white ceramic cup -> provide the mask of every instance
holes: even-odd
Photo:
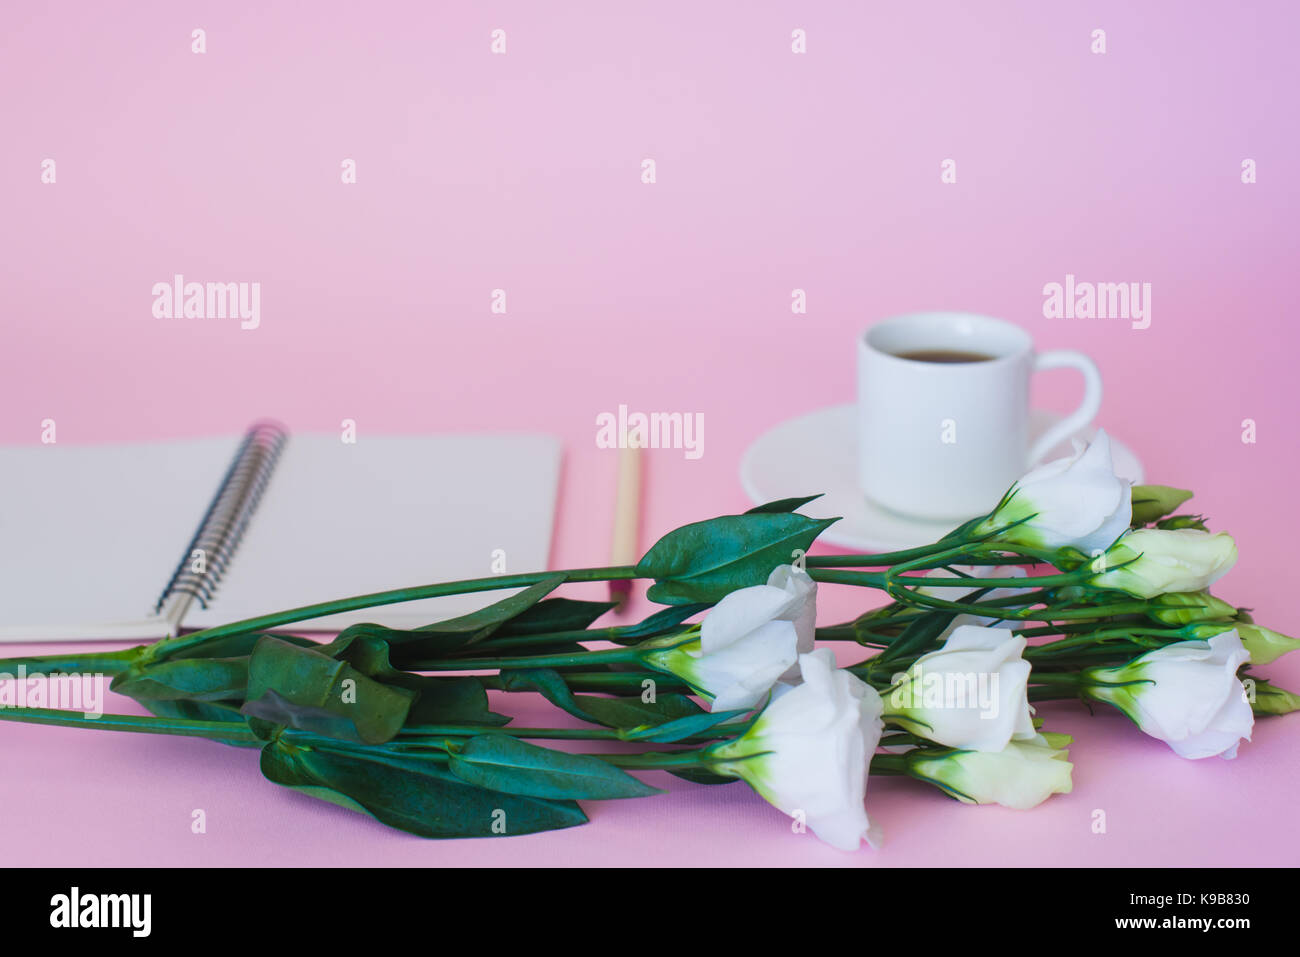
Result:
[[[1035,354],[1030,336],[1016,325],[990,317],[956,312],[927,312],[899,316],[876,323],[859,338],[859,477],[861,492],[881,506],[906,515],[930,519],[967,519],[991,510],[1011,484],[1055,446],[1089,424],[1101,406],[1101,378],[1095,363],[1080,352],[1065,350]],[[1079,407],[1038,437],[1030,448],[1028,434],[1030,377],[1037,370],[1071,367],[1083,373],[1085,392]],[[899,357],[917,351],[967,352],[991,357],[982,361],[934,362]]]

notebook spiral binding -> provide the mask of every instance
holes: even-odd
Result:
[[[248,431],[195,533],[155,606],[156,613],[174,596],[187,595],[206,608],[243,536],[269,482],[288,438],[286,429],[275,422],[258,422]],[[195,572],[194,567],[199,553],[202,557],[202,571]]]

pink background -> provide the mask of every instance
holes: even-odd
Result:
[[[624,403],[633,409],[705,413],[704,458],[663,450],[649,455],[645,540],[685,522],[747,507],[735,470],[745,446],[782,418],[853,398],[853,336],[872,319],[923,308],[965,308],[1018,321],[1045,347],[1083,348],[1099,360],[1108,388],[1100,421],[1142,454],[1151,480],[1195,487],[1194,505],[1239,539],[1242,561],[1217,591],[1283,632],[1300,632],[1294,582],[1297,333],[1290,307],[1297,250],[1296,15],[1290,3],[888,4],[660,3],[580,3],[7,5],[0,15],[0,278],[0,443],[35,443],[48,416],[64,444],[236,432],[256,416],[275,415],[297,430],[333,430],[350,417],[364,434],[528,427],[562,435],[567,457],[552,566],[598,565],[607,559],[616,454],[594,447],[595,415]],[[1113,714],[1045,707],[1050,729],[1074,733],[1075,791],[1030,812],[964,807],[912,782],[873,782],[867,807],[887,833],[883,850],[844,854],[817,843],[740,785],[710,789],[672,779],[670,796],[590,806],[591,825],[555,835],[431,844],[262,781],[254,753],[200,742],[6,725],[0,791],[11,864],[942,864],[1296,864],[1299,718],[1263,721],[1237,761],[1184,762]],[[150,287],[178,272],[196,280],[262,282],[262,328],[242,332],[235,321],[152,319]],[[1122,320],[1042,318],[1042,286],[1069,273],[1082,280],[1152,282],[1152,326],[1138,331]],[[821,623],[852,618],[871,596],[824,586]],[[1064,372],[1040,383],[1043,404],[1069,408],[1079,384]],[[1300,688],[1300,661],[1284,659],[1263,673]],[[516,701],[521,724],[546,721],[542,707]],[[791,289],[807,289],[808,315],[790,314]],[[490,291],[507,289],[509,314],[490,314]],[[207,811],[208,834],[190,834],[191,809]],[[340,184],[342,159],[357,160],[358,184]],[[488,52],[494,28],[507,30],[508,54]],[[1108,53],[1089,53],[1092,29],[1107,30]],[[1257,160],[1259,183],[1240,183],[1242,159]],[[192,28],[207,30],[207,54],[190,53]],[[807,31],[807,55],[790,53],[792,29]],[[57,185],[39,182],[44,158],[57,160]],[[658,183],[639,182],[645,157],[657,160]],[[1107,811],[1108,833],[1091,833],[1092,810]],[[938,178],[945,158],[957,160],[957,184]],[[1244,418],[1257,421],[1258,443],[1240,441]]]

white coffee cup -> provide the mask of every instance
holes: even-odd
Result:
[[[991,510],[1011,484],[1054,447],[1086,426],[1098,412],[1102,397],[1101,377],[1094,362],[1080,352],[1065,350],[1035,354],[1030,336],[1015,324],[984,316],[952,312],[927,312],[899,316],[876,323],[859,338],[859,479],[861,491],[880,506],[906,515],[930,519],[967,519]],[[1077,368],[1084,376],[1085,394],[1078,408],[1029,444],[1029,380],[1035,371],[1062,367]],[[925,352],[977,354],[979,361],[930,361],[902,356]]]

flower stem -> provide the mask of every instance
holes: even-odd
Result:
[[[57,726],[89,728],[97,730],[176,735],[214,739],[226,741],[237,740],[259,744],[259,740],[243,721],[228,722],[196,720],[120,714],[104,714],[97,716],[66,710],[34,708],[0,708],[0,720]]]
[[[665,673],[653,671],[597,672],[565,672],[562,677],[572,692],[589,691],[615,693],[629,690],[640,696],[646,680],[654,681],[657,692],[676,692],[690,694],[696,693],[688,684]],[[487,690],[506,691],[498,675],[485,675],[478,678]]]
[[[1028,659],[1040,658],[1050,660],[1063,651],[1069,651],[1077,648],[1084,649],[1100,646],[1107,641],[1111,642],[1111,650],[1116,650],[1114,638],[1145,650],[1152,643],[1158,644],[1160,639],[1167,638],[1177,640],[1179,636],[1179,629],[1139,628],[1114,628],[1089,631],[1059,640],[1027,648],[1024,656]],[[1151,636],[1151,642],[1143,642],[1138,636]]]
[[[1077,672],[1069,672],[1053,673],[1034,670],[1030,675],[1029,681],[1031,684],[1050,685],[1067,689],[1077,689],[1082,683],[1082,676]]]
[[[635,579],[639,577],[634,566],[612,566],[604,568],[577,569],[560,572],[542,572],[464,580],[398,589],[324,602],[238,621],[163,640],[150,646],[149,658],[153,660],[169,657],[213,639],[275,628],[290,624],[366,608],[424,599],[502,589],[526,587],[559,575],[564,575],[564,582],[585,582]]]
[[[127,670],[139,657],[144,646],[137,646],[117,651],[68,653],[0,659],[0,673],[11,674],[23,666],[28,677],[58,673],[69,674],[94,674],[115,675]]]
[[[489,651],[494,653],[509,649],[552,645],[571,642],[613,641],[622,634],[617,627],[606,628],[584,629],[518,635],[501,638],[491,638],[478,645],[468,645],[463,649],[469,656],[479,650]]]
[[[618,728],[561,728],[495,727],[448,725],[444,726],[412,726],[402,728],[392,743],[398,745],[409,743],[406,739],[419,738],[473,737],[488,734],[505,734],[524,739],[549,740],[593,740],[625,741]],[[682,742],[707,741],[735,736],[737,727],[723,725],[715,728],[682,738]]]
[[[871,554],[858,554],[831,556],[806,556],[805,563],[806,568],[859,568],[882,567],[926,557],[932,554],[950,550],[953,546],[951,540],[890,552]]]
[[[825,569],[815,569],[809,573],[816,581],[831,584],[844,584],[886,589],[892,598],[900,591],[914,596],[913,590],[901,586],[906,583],[927,587],[951,587],[987,589],[1004,588],[1050,588],[1082,583],[1090,573],[1081,574],[1074,572],[1028,578],[937,578],[929,577],[902,578],[894,574],[895,569],[885,572],[868,572]],[[923,595],[915,599],[897,598],[900,602],[914,606],[921,604],[921,600],[936,607],[946,607],[956,604]],[[972,606],[963,605],[962,610],[967,610]],[[894,590],[890,585],[900,586]]]
[[[714,762],[702,757],[699,748],[674,752],[649,752],[638,754],[603,753],[591,755],[617,767],[642,770],[686,768],[710,768]]]
[[[577,653],[493,658],[432,660],[411,662],[406,668],[412,671],[435,672],[474,670],[500,670],[520,668],[561,668],[643,661],[641,651],[635,648],[618,648]]]
[[[905,755],[876,753],[871,756],[869,772],[873,774],[901,775],[906,773],[906,762]]]

